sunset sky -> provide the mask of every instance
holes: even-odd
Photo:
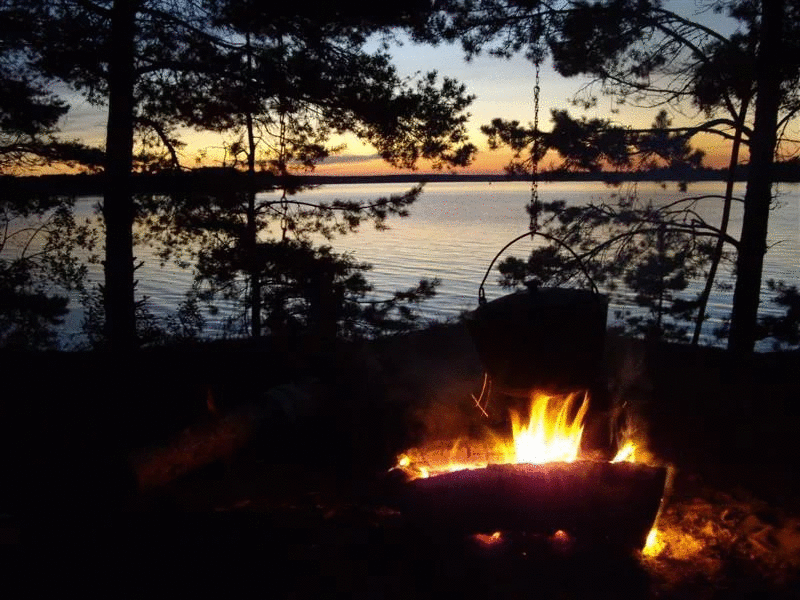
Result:
[[[521,56],[506,60],[486,56],[480,56],[467,62],[458,46],[446,45],[433,48],[408,43],[393,49],[394,63],[403,74],[411,75],[417,71],[435,69],[442,75],[453,77],[467,85],[468,92],[477,96],[470,109],[469,133],[471,141],[478,146],[479,152],[474,163],[462,172],[488,173],[502,171],[510,158],[510,152],[489,150],[486,145],[486,138],[478,129],[495,118],[514,119],[526,124],[534,120],[534,95],[535,67]],[[550,114],[552,109],[567,109],[574,116],[611,119],[617,124],[637,128],[650,126],[659,109],[617,105],[608,97],[600,97],[595,108],[584,111],[569,102],[584,86],[591,83],[588,78],[565,78],[554,72],[549,63],[542,65],[540,103],[540,128],[545,131],[551,129]],[[347,155],[341,163],[334,159],[330,164],[317,168],[320,173],[390,172],[392,168],[376,158],[368,160],[371,149],[360,145],[359,141],[348,139]],[[707,152],[706,162],[711,166],[720,167],[726,164],[729,144],[720,138],[707,136],[702,139],[698,135],[695,145]],[[671,114],[676,125],[692,122],[697,110],[691,107],[684,107],[685,114]],[[558,156],[554,153],[543,160],[541,167],[546,168],[559,162]],[[359,156],[364,162],[352,162]]]
[[[459,172],[486,173],[500,173],[510,157],[507,152],[489,150],[479,127],[497,117],[516,119],[524,123],[532,122],[534,115],[533,93],[534,81],[534,66],[521,57],[503,60],[482,55],[467,63],[460,48],[452,45],[433,47],[406,43],[390,49],[400,75],[409,76],[435,69],[442,75],[453,77],[467,85],[468,92],[477,96],[470,110],[469,132],[471,140],[480,148],[475,163]],[[548,63],[542,66],[541,82],[540,125],[543,130],[550,130],[550,110],[556,108],[567,109],[575,116],[610,118],[619,124],[637,128],[649,125],[657,112],[656,108],[639,108],[628,105],[616,105],[610,97],[600,97],[596,107],[585,112],[570,104],[570,99],[589,81],[584,78],[565,79],[554,72]],[[393,172],[393,168],[376,157],[374,149],[361,143],[356,137],[332,140],[333,145],[345,143],[347,149],[317,167],[316,174],[383,174]],[[105,113],[74,94],[68,95],[72,109],[61,126],[65,138],[78,137],[89,143],[103,146],[105,131]],[[204,151],[206,155],[203,165],[220,165],[222,158],[222,140],[218,136],[186,130],[180,136],[187,144],[180,156],[185,167],[195,166],[198,153]],[[706,152],[706,165],[722,168],[727,162],[728,143],[715,136],[697,136],[692,143]],[[708,12],[698,13],[694,0],[677,0],[671,3],[675,8],[718,29],[730,28],[730,22],[723,17]],[[683,107],[683,114],[671,114],[676,125],[696,122],[701,118],[692,107]],[[547,155],[541,166],[542,170],[557,165],[559,157]],[[425,173],[430,167],[422,162],[418,170]]]

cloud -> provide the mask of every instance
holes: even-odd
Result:
[[[326,165],[347,164],[355,164],[369,162],[381,159],[380,155],[376,153],[364,155],[360,154],[350,154],[329,156],[320,163]]]

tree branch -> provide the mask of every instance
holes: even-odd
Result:
[[[174,145],[174,141],[167,134],[163,127],[156,121],[148,117],[140,116],[135,117],[136,122],[151,128],[155,131],[161,141],[167,149],[170,155],[173,168],[181,171],[181,167],[177,151]]]

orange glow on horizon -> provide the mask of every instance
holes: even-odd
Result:
[[[345,151],[318,165],[310,174],[339,176],[354,176],[449,173],[468,174],[502,175],[512,158],[512,153],[506,149],[490,150],[486,146],[480,147],[472,163],[466,167],[434,169],[431,161],[420,160],[415,169],[397,168],[375,155],[373,150],[367,146],[359,144],[359,148]],[[181,152],[181,160],[183,168],[232,166],[231,157],[226,155],[221,145],[205,145],[210,141],[203,135],[186,135],[187,146]],[[702,137],[698,136],[696,147],[705,150],[704,165],[709,168],[722,169],[728,167],[730,143],[715,136],[707,135]],[[67,174],[82,172],[86,169],[68,167],[63,164],[8,172],[15,175]],[[550,150],[538,167],[541,173],[557,169],[562,162],[556,152]],[[739,157],[740,164],[747,163],[748,155],[745,147]]]
[[[347,162],[336,162],[318,165],[312,173],[320,175],[347,175],[356,176],[406,174],[426,174],[454,172],[461,174],[502,174],[511,157],[510,152],[493,151],[495,152],[483,151],[477,154],[474,161],[466,167],[435,169],[431,161],[425,160],[420,160],[415,169],[404,169],[395,167],[378,157],[366,157],[362,160]]]

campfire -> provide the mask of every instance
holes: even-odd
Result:
[[[508,438],[489,431],[483,438],[434,443],[409,450],[399,456],[395,469],[403,472],[409,480],[406,509],[415,518],[440,528],[477,534],[488,543],[498,539],[504,531],[524,531],[563,539],[570,536],[650,551],[657,543],[655,523],[663,495],[667,472],[665,468],[638,462],[643,454],[642,442],[632,439],[623,440],[616,456],[609,462],[586,456],[581,444],[590,399],[587,393],[555,395],[534,391],[526,414],[511,409],[509,416],[511,434]],[[476,405],[485,412],[485,408],[476,398]]]
[[[511,439],[501,437],[489,431],[485,439],[458,439],[449,446],[443,448],[441,443],[411,449],[399,456],[396,468],[402,470],[411,479],[425,478],[459,470],[484,468],[490,465],[511,464],[524,464],[571,463],[581,459],[581,445],[584,422],[589,406],[589,393],[575,393],[564,395],[552,395],[536,391],[532,393],[527,419],[524,414],[512,409],[510,413]],[[625,439],[611,463],[624,462],[644,462],[642,444],[632,439]]]
[[[404,510],[415,519],[435,528],[481,535],[490,543],[504,532],[523,532],[649,550],[645,542],[656,543],[655,523],[662,504],[668,469],[646,460],[645,444],[630,431],[617,432],[616,455],[611,457],[582,443],[593,395],[603,396],[601,364],[607,305],[605,298],[595,293],[563,289],[531,290],[481,305],[469,326],[486,371],[481,392],[472,398],[478,413],[489,422],[489,404],[494,395],[504,400],[491,405],[492,417],[506,427],[486,427],[483,435],[428,443],[400,454],[395,468],[408,478]]]

